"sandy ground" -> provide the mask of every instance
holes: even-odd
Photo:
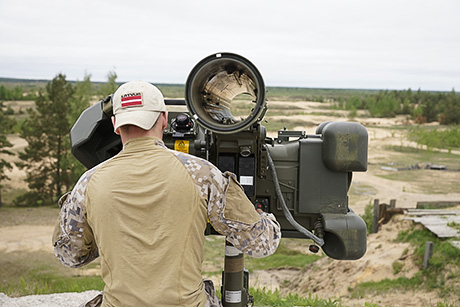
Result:
[[[0,227],[0,252],[4,252],[8,253],[18,251],[38,252],[41,251],[53,253],[53,248],[51,244],[51,238],[53,231],[53,226],[25,225]]]
[[[393,279],[402,276],[410,277],[418,271],[411,256],[411,247],[407,244],[393,242],[399,230],[409,227],[411,222],[397,218],[382,227],[378,234],[369,234],[366,256],[356,261],[337,261],[324,257],[305,270],[291,269],[282,269],[253,272],[250,277],[251,285],[273,290],[282,286],[283,290],[306,295],[310,293],[325,298],[340,298],[346,306],[363,306],[365,302],[372,302],[382,306],[424,306],[435,305],[439,300],[436,292],[395,293],[363,298],[350,298],[348,289],[361,282],[370,281],[377,281],[387,278]],[[376,198],[387,203],[392,199],[397,199],[397,207],[415,208],[417,201],[460,200],[460,190],[447,194],[426,194],[409,182],[402,182],[385,179],[376,175],[379,167],[371,168],[365,173],[355,173],[350,196],[350,205],[356,213],[363,214],[365,206]],[[0,251],[8,252],[19,251],[44,251],[52,253],[50,242],[53,226],[23,226],[19,225],[3,227],[0,224]],[[390,119],[359,118],[354,120],[367,126],[369,134],[369,162],[377,164],[389,154],[385,149],[386,145],[416,146],[405,139],[404,134],[399,130],[388,129],[388,127],[410,123],[405,117]],[[325,121],[334,120],[347,120],[346,112],[342,112],[344,117],[340,118],[323,115],[292,115],[289,119],[301,119],[311,124],[296,129],[306,131],[310,134],[314,133],[317,125]],[[316,112],[324,105],[319,103],[305,102],[276,102],[276,104],[294,105],[298,108],[303,108],[305,113]],[[7,185],[16,187],[24,187],[24,172],[15,168],[8,174],[12,179]],[[15,145],[13,151],[21,150],[26,145],[24,141],[12,135],[10,139]],[[392,265],[396,261],[403,263],[403,269],[398,275],[394,275]],[[460,172],[443,172],[443,176],[449,176],[450,180],[460,180]],[[309,242],[302,242],[298,245],[307,252]]]

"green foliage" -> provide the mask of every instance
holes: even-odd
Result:
[[[17,163],[18,167],[26,169],[27,173],[26,181],[31,190],[16,198],[14,204],[20,206],[38,206],[55,204],[57,200],[64,192],[69,190],[86,169],[71,154],[70,140],[68,136],[71,128],[83,110],[89,107],[94,90],[89,75],[85,75],[84,80],[73,85],[65,79],[64,75],[59,74],[46,87],[44,93],[40,92],[35,104],[35,109],[28,109],[28,117],[21,126],[20,136],[26,140],[28,144],[24,152],[19,153],[19,157],[22,161]],[[116,73],[112,72],[108,74],[108,82],[101,88],[109,92],[116,88]]]
[[[460,148],[460,126],[453,126],[448,128],[442,129],[427,127],[418,126],[410,129],[409,132],[409,139],[418,143],[422,145],[426,145],[428,149],[438,148],[439,149],[446,149],[450,152],[455,148]]]
[[[7,108],[6,111],[2,101],[0,101],[0,154],[9,155],[13,155],[13,153],[7,149],[13,146],[7,139],[6,135],[12,132],[15,124],[15,120],[9,116]],[[5,180],[9,180],[9,178],[4,171],[8,170],[12,170],[12,166],[9,162],[2,158],[0,158],[0,208],[3,204],[2,199],[2,184]]]
[[[404,267],[404,264],[403,263],[398,261],[394,261],[392,264],[393,269],[393,273],[396,275],[401,272],[403,267]]]
[[[0,101],[2,100],[6,101],[15,100],[28,100],[33,99],[34,95],[29,92],[26,91],[23,87],[16,85],[13,87],[8,87],[4,85],[0,85]]]
[[[451,227],[455,229],[460,230],[460,223],[458,223],[454,221],[447,223],[447,226]]]
[[[62,193],[63,188],[69,189],[71,185],[70,179],[72,170],[68,168],[67,161],[71,158],[68,134],[70,130],[70,126],[66,114],[70,109],[69,102],[74,92],[73,86],[67,82],[64,75],[59,74],[46,87],[46,93],[40,93],[36,101],[36,110],[28,109],[29,117],[22,125],[20,136],[26,140],[28,144],[24,151],[19,153],[19,157],[22,161],[16,163],[18,167],[28,170],[26,180],[31,191],[26,195],[17,199],[16,204],[22,205],[26,205],[25,201],[29,201],[35,199],[38,204],[49,205],[55,203]]]
[[[375,282],[368,282],[360,283],[349,289],[350,293],[353,298],[359,298],[371,295],[401,291],[411,291],[422,290],[427,291],[438,290],[440,297],[450,301],[456,294],[458,300],[458,286],[456,286],[456,281],[460,276],[460,250],[451,245],[449,241],[437,238],[434,234],[427,230],[418,228],[414,226],[411,229],[400,232],[396,240],[398,242],[407,242],[415,247],[413,256],[418,267],[422,269],[425,250],[426,242],[430,241],[434,243],[433,255],[430,260],[428,268],[420,271],[410,278],[404,277],[400,277],[396,279],[386,279]],[[393,272],[396,274],[402,271],[404,264],[396,260],[393,264]],[[440,303],[435,306],[453,306],[449,304]]]
[[[116,72],[112,71],[110,71],[107,75],[107,82],[100,87],[99,92],[99,98],[102,99],[106,97],[106,96],[114,93],[118,87],[118,85],[116,82],[117,76]]]
[[[370,203],[369,203],[365,206],[365,210],[363,215],[361,215],[361,218],[365,221],[367,229],[367,233],[372,233],[373,229],[373,205]]]
[[[450,125],[460,123],[460,95],[453,90],[449,93],[443,92],[423,92],[420,90],[413,92],[410,89],[402,91],[394,91],[382,90],[375,94],[357,95],[350,97],[338,101],[337,107],[349,110],[359,109],[368,110],[371,116],[380,117],[392,117],[396,115],[406,114],[420,123],[438,121],[442,124]]]
[[[361,283],[350,289],[352,297],[357,298],[378,293],[392,292],[400,290],[406,291],[419,290],[439,290],[440,296],[449,299],[453,293],[458,293],[458,289],[455,285],[455,281],[460,277],[460,250],[451,245],[449,241],[437,238],[434,234],[425,229],[418,229],[414,227],[410,229],[400,232],[396,240],[398,242],[408,242],[415,247],[414,251],[415,263],[422,269],[425,250],[426,242],[430,241],[434,243],[433,255],[426,270],[421,270],[411,278],[403,277],[391,280],[391,278],[376,282],[369,282]],[[402,264],[395,262],[393,268],[395,274],[402,270]],[[453,283],[448,282],[453,280]]]
[[[84,110],[89,107],[93,92],[93,87],[90,79],[91,75],[85,75],[83,81],[77,82],[74,88],[75,89],[74,93],[70,98],[69,104],[69,108],[67,111],[67,118],[70,128],[71,128]],[[86,169],[83,165],[70,155],[68,159],[64,159],[62,165],[63,169],[67,169],[70,170],[69,175],[69,182],[76,182],[82,174]],[[70,147],[70,139],[66,137],[66,146]]]
[[[422,267],[423,258],[425,250],[425,243],[429,241],[434,243],[433,255],[430,261],[429,270],[423,271],[429,274],[437,274],[442,272],[445,263],[454,264],[460,268],[460,250],[451,245],[448,241],[437,238],[434,234],[425,229],[410,229],[399,233],[397,240],[401,242],[408,242],[416,247],[415,252],[417,264]]]
[[[68,121],[70,126],[72,126],[81,114],[82,111],[89,107],[92,96],[93,91],[93,87],[90,79],[91,75],[85,74],[83,81],[75,83],[74,93],[70,98],[69,109],[66,113]]]
[[[26,181],[30,190],[16,198],[13,203],[18,206],[38,206],[55,204],[57,200],[64,192],[69,190],[86,169],[71,154],[71,149],[69,135],[70,129],[83,110],[87,108],[95,91],[90,80],[90,75],[85,75],[84,80],[74,85],[66,80],[64,75],[60,74],[45,86],[45,91],[40,91],[35,103],[36,107],[27,109],[28,115],[21,124],[20,131],[20,136],[26,140],[28,144],[24,151],[19,153],[20,162],[16,163],[19,168],[26,169],[27,174]],[[100,89],[109,93],[113,92],[117,86],[115,81],[117,77],[116,73],[110,72],[108,76],[108,81]]]
[[[417,273],[413,278],[420,286],[428,290],[439,289],[441,297],[447,297],[453,293],[458,293],[458,289],[452,281],[458,280],[460,276],[460,250],[456,248],[447,240],[443,240],[438,238],[432,233],[425,229],[412,229],[410,230],[401,232],[398,236],[398,240],[404,242],[409,242],[416,247],[414,252],[416,264],[421,268],[423,264],[423,260],[426,242],[430,241],[434,243],[433,254],[429,262],[428,268]]]

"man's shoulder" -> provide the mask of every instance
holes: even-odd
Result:
[[[93,176],[95,174],[107,164],[116,156],[113,157],[104,161],[90,169],[89,169],[83,173],[77,182],[74,189],[82,189],[83,193],[90,180]]]
[[[209,170],[216,168],[212,163],[202,158],[189,154],[170,149],[168,149],[177,159],[189,169],[194,170],[198,167],[201,169],[202,168]]]
[[[191,175],[193,179],[197,182],[201,184],[207,182],[219,180],[217,181],[221,182],[222,173],[215,165],[208,161],[202,158],[197,157],[193,155],[173,150],[169,149],[179,161],[183,164],[186,169]]]

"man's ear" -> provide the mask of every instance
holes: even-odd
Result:
[[[162,112],[161,116],[162,115],[164,120],[163,121],[162,130],[165,130],[167,128],[168,120],[168,113],[166,110],[165,112]]]
[[[112,116],[111,119],[113,127],[115,127],[116,120],[115,116]],[[116,131],[113,131],[118,135],[120,135],[119,130],[118,128]]]

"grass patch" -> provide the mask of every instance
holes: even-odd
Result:
[[[396,162],[399,164],[407,166],[422,162],[436,164],[440,164],[444,165],[449,169],[460,169],[460,155],[449,153],[418,148],[403,146],[385,146],[383,149],[405,154],[396,161],[390,161],[392,162]]]
[[[261,123],[267,130],[268,131],[277,131],[282,130],[285,128],[288,130],[292,130],[296,127],[307,127],[314,126],[314,123],[307,121],[301,120],[279,119],[269,119],[271,118],[267,119]]]
[[[452,294],[457,295],[456,300],[460,299],[459,291],[460,287],[456,281],[460,278],[460,250],[451,245],[450,240],[441,239],[437,238],[434,234],[425,229],[414,229],[403,231],[398,235],[397,240],[401,242],[408,242],[415,246],[414,252],[416,264],[421,268],[423,263],[426,242],[430,241],[434,243],[433,254],[430,260],[428,268],[416,274],[414,278],[423,287],[428,290],[438,289],[441,297],[447,297]]]
[[[213,235],[205,236],[204,252],[203,273],[206,276],[221,276],[224,265],[225,243],[225,237]]]
[[[13,207],[2,207],[0,210],[0,225],[3,227],[7,226],[24,225],[54,225],[55,222],[59,215],[60,210],[56,207],[27,208]]]
[[[101,277],[92,275],[88,276],[83,276],[77,275],[82,271],[67,268],[60,264],[53,254],[42,252],[33,252],[35,253],[19,252],[8,253],[0,252],[0,291],[9,296],[19,296],[37,294],[44,294],[70,292],[80,292],[90,290],[103,290],[104,284]]]
[[[280,103],[270,103],[269,101],[268,106],[268,111],[266,112],[273,113],[275,113],[270,115],[290,114],[294,111],[295,112],[301,110],[305,110],[302,107],[294,105],[288,105]]]
[[[420,287],[421,284],[418,278],[409,278],[402,277],[395,279],[386,279],[376,282],[367,282],[361,283],[352,288],[349,289],[352,298],[357,298],[368,297],[373,295],[392,292],[400,290],[407,291],[411,290],[415,290]]]
[[[334,306],[338,307],[343,306],[339,300],[331,299],[320,299],[317,297],[313,297],[311,294],[307,297],[302,297],[296,294],[290,294],[283,296],[277,291],[272,291],[264,289],[260,289],[250,288],[249,293],[254,296],[255,306],[261,306],[284,307],[300,306],[323,307],[330,307]]]
[[[369,297],[376,294],[389,293],[393,293],[399,291],[413,291],[417,290],[432,291],[436,290],[442,299],[460,301],[460,286],[457,281],[460,277],[460,250],[452,246],[448,240],[443,240],[438,238],[428,230],[414,226],[411,229],[402,231],[398,235],[396,241],[401,242],[407,242],[414,246],[414,256],[416,265],[421,269],[423,265],[423,261],[426,242],[430,241],[434,243],[433,254],[427,269],[421,270],[411,278],[402,277],[395,279],[387,279],[376,282],[369,282],[361,283],[348,290],[353,298]],[[402,265],[396,262],[393,265],[394,274],[398,272],[402,269]],[[443,304],[437,306],[449,306]]]
[[[2,187],[2,198],[3,206],[9,206],[13,205],[13,201],[18,197],[26,193],[28,190],[23,188],[19,189],[14,189],[10,188],[7,180],[6,185]]]
[[[403,263],[398,261],[394,261],[392,264],[393,270],[394,275],[396,275],[401,272],[404,266],[404,264]]]
[[[454,193],[458,192],[458,180],[460,173],[454,170],[460,170],[460,155],[444,152],[435,151],[403,146],[388,146],[384,149],[402,154],[389,154],[382,163],[392,163],[392,166],[398,168],[409,168],[418,165],[420,169],[403,170],[391,172],[375,169],[376,175],[389,180],[404,182],[408,182],[417,191],[406,191],[409,192],[422,192],[426,194],[441,194]],[[429,164],[445,166],[448,171],[433,170],[424,168]]]
[[[80,276],[68,277],[57,275],[54,273],[47,273],[41,272],[38,268],[24,275],[20,276],[18,280],[13,281],[4,285],[0,286],[0,291],[12,297],[22,296],[32,294],[38,295],[43,294],[74,292],[82,292],[90,290],[98,290],[102,291],[105,285],[101,277],[99,276]]]
[[[322,116],[326,116],[337,117],[343,119],[344,115],[337,112],[310,112],[308,113],[298,113],[298,115],[311,115]]]
[[[279,246],[276,252],[271,256],[263,258],[253,258],[245,255],[245,268],[251,271],[254,270],[258,270],[282,268],[297,268],[301,269],[321,258],[321,256],[310,254],[306,254],[288,247],[291,245],[296,245],[298,240],[294,239],[282,238]],[[224,258],[225,238],[222,236],[207,236],[205,243],[205,254],[204,267],[206,271],[204,273],[208,275],[220,275],[224,266]],[[306,244],[309,242],[303,242],[304,240],[299,244]]]
[[[179,84],[156,84],[156,85],[160,90],[163,94],[164,97],[169,98],[183,98],[185,93],[185,85]]]
[[[460,231],[460,223],[458,223],[453,221],[451,222],[450,222],[446,225],[457,230],[458,231]]]
[[[268,257],[264,258],[257,258],[245,257],[245,267],[250,270],[259,270],[279,268],[299,268],[301,269],[318,260],[322,257],[321,256],[310,254],[305,254],[299,251],[287,248],[287,239],[282,239],[280,245],[277,250],[274,254]]]

